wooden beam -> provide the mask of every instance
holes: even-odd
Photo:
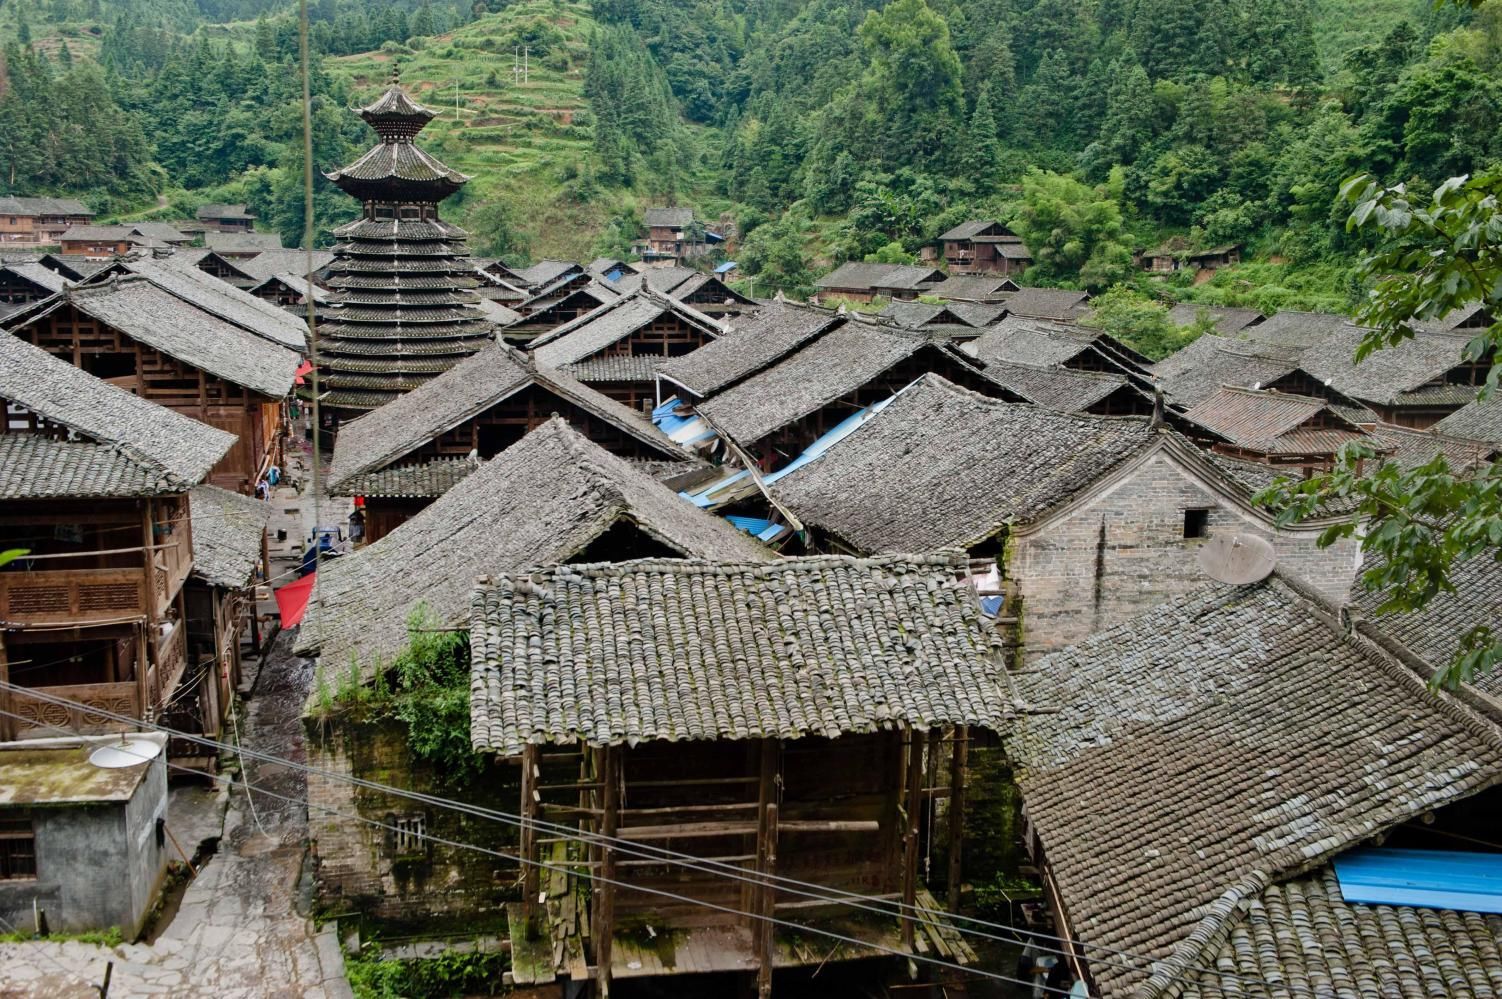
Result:
[[[770,999],[774,969],[775,926],[769,919],[775,914],[777,889],[770,883],[776,869],[778,827],[778,801],[781,749],[780,740],[762,739],[758,779],[759,822],[757,828],[757,870],[761,884],[755,888],[752,911],[763,918],[752,920],[752,936],[756,943],[758,999]]]
[[[612,937],[614,928],[615,879],[617,875],[617,851],[607,843],[601,849],[602,868],[596,910],[592,920],[597,962],[597,996],[601,999],[608,999],[610,993]],[[608,839],[617,836],[617,816],[619,805],[620,748],[606,747],[602,750],[603,762],[600,775],[603,785],[603,815],[600,822],[602,836]]]
[[[956,726],[953,731],[953,742],[950,771],[950,789],[948,819],[949,831],[947,907],[951,913],[958,913],[961,901],[962,867],[962,850],[964,831],[965,801],[965,785],[967,769],[969,740],[967,726]]]
[[[539,869],[537,865],[537,829],[535,824],[538,808],[537,780],[539,772],[537,761],[539,750],[538,745],[524,745],[521,764],[522,771],[520,788],[522,825],[520,832],[520,850],[523,861],[523,904],[529,916],[536,905],[539,891]]]
[[[920,818],[922,803],[921,791],[924,774],[923,763],[924,733],[911,728],[909,740],[906,785],[906,805],[904,819],[904,849],[901,894],[904,910],[902,924],[902,943],[911,951],[915,944],[916,917],[913,910],[916,900],[919,851]]]

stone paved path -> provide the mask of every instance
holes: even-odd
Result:
[[[227,999],[340,999],[351,996],[338,945],[331,932],[319,933],[294,908],[306,837],[305,782],[300,772],[284,765],[248,762],[249,783],[292,801],[256,793],[253,812],[242,785],[233,787],[220,849],[190,884],[176,916],[152,945],[127,944],[112,949],[71,941],[0,944],[0,999],[71,999],[96,996],[108,960],[115,961],[111,997],[164,996]],[[263,664],[242,730],[247,745],[296,761],[305,759],[299,717],[312,665],[289,654],[293,634],[284,632],[274,643]]]

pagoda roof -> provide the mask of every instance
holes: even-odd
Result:
[[[383,94],[373,102],[358,109],[357,113],[379,131],[382,124],[389,121],[401,122],[420,121],[424,124],[437,116],[439,112],[416,102],[394,81]]]

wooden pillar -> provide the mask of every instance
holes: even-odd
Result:
[[[599,900],[593,920],[597,966],[597,993],[600,999],[608,999],[610,990],[612,950],[614,923],[615,880],[617,875],[616,849],[607,842],[602,848],[601,881],[599,887]],[[603,750],[601,834],[607,838],[616,836],[618,823],[620,766],[620,747],[607,747]]]
[[[0,741],[12,741],[15,737],[15,720],[10,713],[14,711],[13,704],[13,699],[8,689],[0,688],[0,710],[6,714],[0,714]],[[8,655],[3,630],[0,630],[0,682],[8,684],[10,680],[8,665]]]
[[[967,726],[955,726],[953,730],[953,742],[950,771],[948,867],[948,908],[951,913],[958,913],[961,901],[962,862],[962,850],[965,807],[965,785],[968,757],[969,734]]]
[[[776,888],[768,882],[776,873],[778,824],[777,786],[779,773],[780,740],[766,738],[761,744],[758,801],[758,827],[756,857],[758,880],[764,882],[756,888],[756,899],[748,911],[762,918],[751,918],[757,961],[757,999],[769,999],[772,991],[775,944],[775,926],[770,920],[775,914]]]
[[[523,860],[523,903],[529,914],[537,904],[539,888],[539,870],[537,866],[536,831],[535,823],[540,795],[537,789],[539,746],[529,744],[524,747],[521,762],[521,807],[520,854]]]
[[[902,943],[911,951],[915,943],[916,918],[913,909],[916,902],[920,823],[923,794],[922,782],[924,774],[923,759],[924,733],[910,728],[906,782],[906,806],[904,820],[904,848],[901,897],[904,909],[902,928]]]

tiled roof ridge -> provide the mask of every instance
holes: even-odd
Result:
[[[936,372],[925,372],[901,391],[905,391],[921,384],[946,392],[956,397],[973,401],[995,410],[1018,407],[1024,407],[1044,411],[1057,418],[1077,421],[1083,424],[1097,424],[1135,422],[1152,425],[1151,417],[1132,414],[1112,415],[1083,412],[1064,412],[1029,402],[1012,402],[989,396],[953,382]],[[1071,375],[1095,375],[1115,381],[1120,377],[1100,372],[1090,372],[1068,369]],[[1050,370],[1045,366],[1034,366],[1008,361],[1003,364]],[[1171,432],[1165,423],[1155,428],[1165,433]],[[985,374],[984,366],[978,370]]]
[[[1219,390],[1256,398],[1275,398],[1280,401],[1301,402],[1314,407],[1325,408],[1333,408],[1333,404],[1328,400],[1319,397],[1284,391],[1268,387],[1258,388],[1223,383],[1219,386]]]

